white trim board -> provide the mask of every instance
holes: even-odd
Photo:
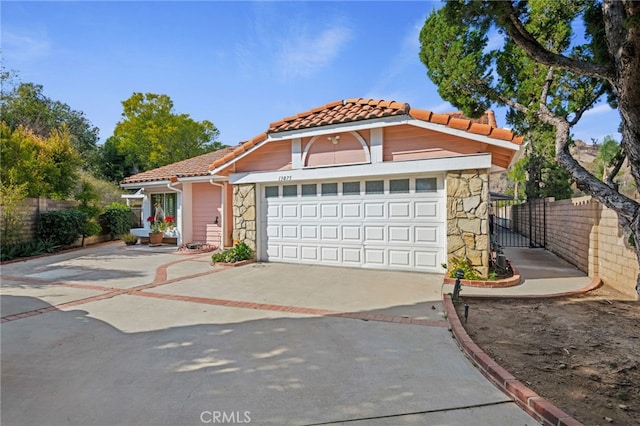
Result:
[[[476,154],[474,155],[396,162],[390,162],[370,164],[364,164],[323,168],[287,170],[268,172],[257,172],[237,173],[229,175],[229,183],[234,184],[278,182],[284,183],[288,181],[317,180],[358,177],[441,172],[452,170],[483,169],[491,169],[491,154]]]

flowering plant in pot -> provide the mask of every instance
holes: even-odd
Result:
[[[166,230],[172,230],[175,225],[175,219],[171,216],[166,216],[163,218],[158,218],[155,216],[151,216],[146,219],[150,226],[150,231],[149,236],[150,240],[150,244],[155,245],[162,243],[162,239]]]
[[[166,216],[162,219],[153,216],[146,218],[150,225],[150,233],[155,234],[163,233],[167,230],[172,230],[175,226],[175,219],[171,216]]]

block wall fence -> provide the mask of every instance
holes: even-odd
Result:
[[[599,277],[607,284],[632,297],[638,297],[636,290],[637,278],[639,270],[638,263],[634,249],[629,245],[628,236],[619,225],[616,213],[589,196],[556,201],[552,198],[546,199],[546,249],[556,254],[592,277]],[[524,222],[520,227],[522,234],[528,232],[528,224]],[[521,209],[522,206],[513,206]]]
[[[20,237],[20,241],[27,241],[36,238],[37,232],[37,221],[40,213],[55,211],[62,211],[72,209],[78,205],[78,201],[68,200],[53,200],[45,198],[27,198],[22,203],[20,209],[22,216],[23,227]],[[109,235],[101,235],[86,237],[84,243],[85,246],[108,241],[111,239]],[[83,241],[81,237],[70,247],[82,247]],[[3,218],[3,207],[0,203],[0,218]]]

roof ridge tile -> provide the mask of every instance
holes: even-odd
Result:
[[[442,124],[447,125],[452,115],[448,114],[438,113],[433,113],[431,116],[430,121],[437,124]]]

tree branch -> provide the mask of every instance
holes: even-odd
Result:
[[[593,105],[606,91],[605,86],[600,86],[600,89],[595,93],[590,102],[584,104],[581,108],[576,111],[573,119],[569,122],[570,126],[576,125],[585,112],[590,109]]]
[[[626,156],[622,150],[621,150],[619,154],[614,158],[610,164],[610,166],[613,165],[613,168],[607,177],[606,182],[611,188],[618,190],[617,185],[613,180],[619,172],[623,164],[626,159]]]
[[[507,97],[504,96],[493,88],[482,81],[477,82],[477,84],[488,96],[487,97],[497,102],[501,102],[510,107],[520,112],[525,113],[529,111],[528,107]]]
[[[607,79],[615,88],[615,70],[611,65],[607,66],[588,62],[570,58],[560,54],[554,53],[544,48],[526,28],[519,18],[518,13],[514,7],[512,1],[496,1],[493,4],[499,16],[502,25],[514,42],[536,61],[549,66],[554,66],[583,75],[598,78]]]
[[[553,74],[554,70],[553,67],[549,67],[545,81],[541,92],[540,101],[541,104],[546,105],[546,102],[551,85],[553,81]]]

